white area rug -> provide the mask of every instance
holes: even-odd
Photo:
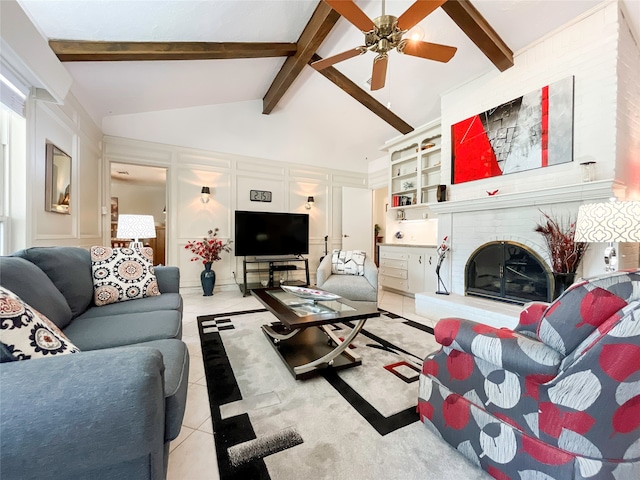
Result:
[[[461,455],[419,421],[415,410],[418,394],[417,371],[423,358],[438,347],[429,328],[385,312],[381,317],[368,320],[363,330],[351,344],[364,361],[361,366],[296,381],[260,329],[261,325],[277,321],[270,313],[261,310],[198,317],[221,480],[241,479],[308,480],[343,478],[351,480],[392,479],[444,480],[449,479],[482,480],[492,478],[466,461]],[[337,336],[344,337],[348,334],[349,326],[341,324]]]

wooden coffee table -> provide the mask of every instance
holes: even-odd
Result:
[[[362,329],[367,319],[381,315],[375,306],[362,306],[343,298],[330,301],[315,301],[300,298],[277,287],[252,290],[252,294],[280,321],[267,325],[263,325],[262,329],[274,348],[296,379],[304,379],[315,375],[318,370],[325,368],[342,369],[360,365],[362,361],[359,355],[348,349],[350,343]],[[355,320],[356,324],[348,336],[342,340],[336,336],[331,328],[332,324]]]

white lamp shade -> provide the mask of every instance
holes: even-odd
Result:
[[[576,225],[575,241],[584,242],[640,242],[640,201],[624,201],[581,205],[579,209]]]
[[[151,215],[142,215],[120,214],[118,218],[117,238],[131,238],[135,239],[144,238],[155,238],[156,236],[154,217]]]

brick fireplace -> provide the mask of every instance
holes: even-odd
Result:
[[[438,215],[438,228],[440,237],[449,236],[450,251],[442,264],[441,274],[451,293],[448,297],[430,292],[415,294],[417,314],[436,320],[448,316],[459,316],[484,322],[496,326],[515,326],[522,304],[534,298],[521,298],[518,304],[509,305],[494,299],[470,297],[466,289],[466,270],[471,258],[482,245],[507,243],[521,246],[542,262],[546,274],[551,271],[549,258],[542,236],[534,231],[535,225],[541,221],[541,211],[559,216],[576,216],[580,203],[605,201],[613,195],[611,180],[584,183],[525,192],[492,196],[477,199],[442,202],[431,207]],[[604,265],[602,259],[604,244],[594,244],[589,247],[577,276],[590,276],[602,273]],[[549,301],[549,297],[537,300]]]

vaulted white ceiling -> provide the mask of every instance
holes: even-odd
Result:
[[[263,98],[285,58],[229,60],[92,62],[64,63],[74,79],[72,91],[99,125],[118,125],[118,118],[131,119],[131,114],[143,114],[140,119],[148,118],[148,112],[230,104],[223,107],[208,107],[211,111],[238,112],[247,122],[220,122],[219,128],[237,129],[260,128],[285,138],[303,137],[317,159],[336,159],[342,168],[364,171],[367,161],[384,155],[379,148],[385,141],[400,134],[314,70],[307,66],[271,114],[266,116],[261,113]],[[129,41],[281,42],[296,42],[319,0],[148,0],[126,1],[86,0],[18,0],[24,9],[47,39]],[[458,51],[449,63],[443,64],[391,52],[386,87],[371,95],[415,128],[440,116],[440,94],[480,75],[499,71],[442,10],[438,9],[419,24],[426,33],[424,40],[458,47]],[[596,6],[604,0],[471,0],[512,51],[516,52]],[[318,50],[319,56],[326,57],[363,44],[363,34],[342,17]],[[335,65],[337,69],[366,90],[374,54],[369,53]],[[624,0],[624,8],[636,33],[640,30],[640,0]],[[355,0],[370,18],[380,15],[382,2],[378,0]],[[398,16],[414,2],[404,0],[386,0],[386,12]],[[292,161],[299,152],[286,153],[280,150],[256,156]],[[254,155],[252,150],[227,151],[225,146],[223,152]],[[191,139],[188,146],[203,147],[208,144]],[[108,127],[104,133],[123,134],[115,127],[111,133]],[[181,140],[176,138],[170,142],[180,144]]]

